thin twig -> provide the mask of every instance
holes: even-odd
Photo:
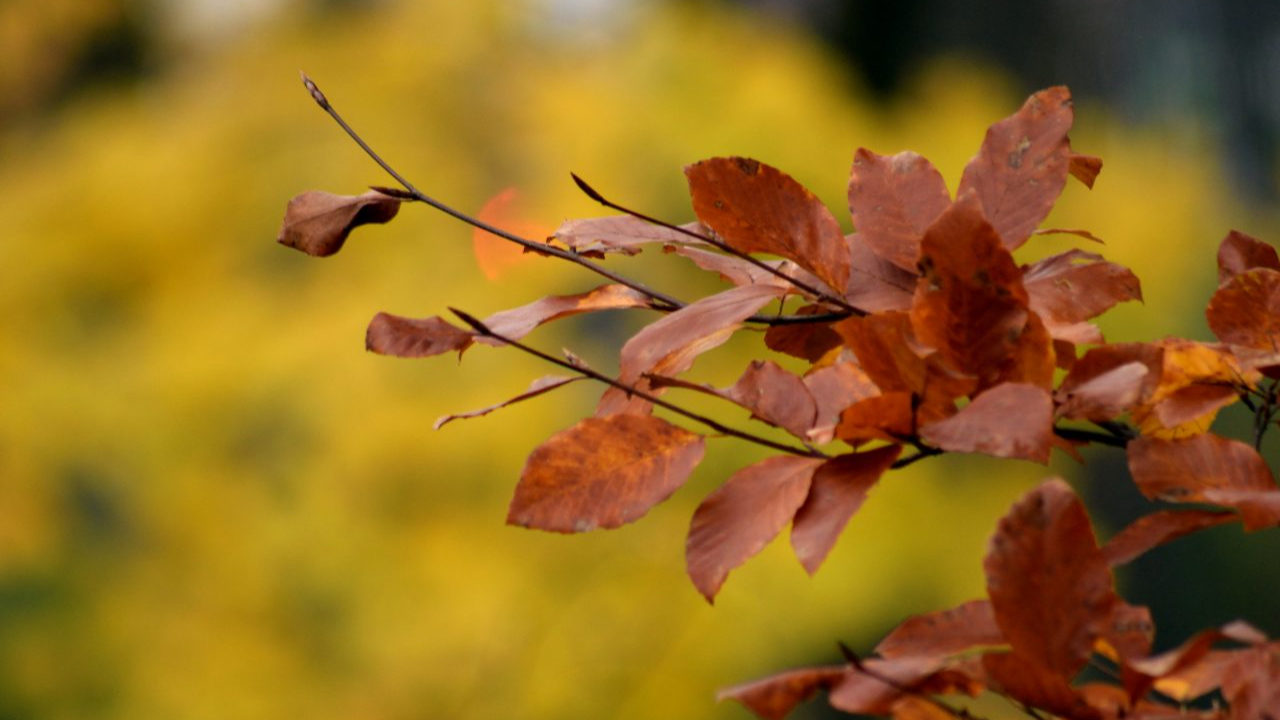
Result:
[[[1083,429],[1054,427],[1054,433],[1060,437],[1068,440],[1088,442],[1092,442],[1113,447],[1125,448],[1130,440],[1107,433],[1102,433]]]
[[[966,708],[957,708],[915,688],[908,687],[885,675],[867,667],[860,657],[843,642],[836,642],[842,654],[854,669],[863,674],[888,686],[899,693],[919,698],[934,705],[939,709],[961,720],[984,720],[981,716],[974,715]]]
[[[482,336],[489,337],[553,364],[599,381],[694,421],[698,422],[720,433],[798,456],[825,459],[827,455],[815,449],[804,449],[777,442],[743,431],[728,427],[712,419],[685,409],[642,390],[584,366],[580,366],[553,356],[495,332],[473,316],[454,308],[448,309]]]
[[[923,446],[917,446],[917,452],[913,455],[904,458],[900,458],[890,465],[890,469],[899,469],[907,467],[921,460],[943,454],[946,452],[938,448]]]
[[[680,233],[708,244],[745,261],[783,280],[823,302],[834,305],[852,315],[865,316],[865,312],[853,306],[843,299],[829,294],[787,274],[778,268],[768,264],[734,247],[715,237],[695,232],[683,227],[669,223],[618,204],[608,200],[576,174],[571,173],[574,182],[588,197],[606,207],[655,225]]]

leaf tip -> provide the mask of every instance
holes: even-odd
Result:
[[[478,333],[487,336],[492,336],[492,332],[483,322],[471,315],[461,310],[449,306],[447,309]]]

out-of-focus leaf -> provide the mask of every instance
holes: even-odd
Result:
[[[1047,391],[1034,385],[1015,383],[1004,383],[984,392],[950,418],[923,426],[920,432],[921,438],[935,447],[954,452],[977,452],[999,457],[1024,459],[1047,464],[1052,446],[1053,422],[1053,402]]]
[[[844,288],[848,284],[850,263],[848,248],[838,222],[821,201],[791,177],[772,167],[747,158],[731,157],[705,160],[686,167],[695,214],[727,244],[742,252],[762,252],[783,256],[812,272],[833,288]]]
[[[508,524],[565,533],[583,532],[598,528],[613,528],[635,520],[680,488],[706,451],[704,438],[653,416],[617,415],[604,418],[588,418],[544,442],[529,455],[508,512]]]
[[[1166,510],[1152,513],[1136,520],[1110,539],[1102,548],[1103,555],[1112,567],[1127,564],[1150,550],[1187,535],[1237,519],[1235,514],[1200,510]]]
[[[1239,397],[1235,388],[1225,385],[1193,384],[1178,390],[1153,406],[1152,411],[1159,424],[1165,428],[1174,428],[1214,414],[1220,409],[1237,401]]]
[[[456,327],[437,316],[424,319],[412,319],[381,312],[371,320],[366,333],[366,349],[379,354],[410,358],[428,357],[455,350],[463,351],[473,343],[474,334]]]
[[[1103,166],[1102,158],[1071,152],[1068,157],[1069,161],[1068,169],[1070,174],[1091,190]]]
[[[1142,298],[1139,281],[1130,270],[1122,266],[1104,261],[1099,255],[1074,249],[1044,259],[1024,268],[1023,282],[1030,299],[1030,307],[1044,319],[1052,334],[1057,327],[1068,326],[1096,317],[1118,303]]]
[[[1043,235],[1066,234],[1074,235],[1100,244],[1105,244],[1103,240],[1087,230],[1081,229],[1057,228],[1044,228],[1033,231],[1031,235]]]
[[[486,415],[494,411],[554,390],[565,385],[585,378],[581,376],[570,376],[548,375],[534,381],[526,391],[505,401],[473,411],[443,416],[435,421],[433,428],[437,430],[452,421],[462,419],[470,419]]]
[[[1053,479],[1026,494],[999,523],[984,563],[989,595],[999,627],[1017,654],[1067,682],[1086,663],[1096,639],[1106,632],[1108,620],[1116,600],[1108,565],[1097,545],[1083,505],[1063,480]]]
[[[829,700],[832,707],[850,713],[881,715],[891,713],[893,704],[939,669],[941,663],[938,659],[922,657],[901,657],[892,659],[871,659],[863,663],[864,670],[850,669],[837,685],[831,688]]]
[[[918,285],[910,316],[915,334],[925,345],[936,348],[949,365],[958,371],[979,378],[981,388],[994,384],[1001,368],[1014,352],[1028,317],[1028,296],[1022,284],[1022,273],[994,229],[983,216],[973,193],[962,197],[942,214],[927,231],[922,242],[921,265],[925,279]]]
[[[763,460],[738,471],[701,503],[694,514],[686,544],[687,571],[695,586],[708,602],[712,602],[731,570],[756,554],[790,522],[806,499],[815,470],[823,463],[822,459],[793,456],[776,456]]]
[[[581,253],[601,253],[618,252],[629,255],[640,253],[642,245],[652,243],[705,244],[701,239],[627,215],[567,220],[551,236]],[[696,222],[680,226],[698,235],[708,235],[708,229],[700,223]]]
[[[1122,602],[1117,602],[1114,607],[1105,632],[1098,640],[1095,648],[1098,652],[1107,656],[1114,662],[1120,663],[1132,658],[1149,656],[1154,638],[1155,630],[1149,607],[1135,606]],[[1102,552],[1107,555],[1105,547]],[[1112,557],[1107,556],[1109,563]]]
[[[483,320],[484,325],[496,333],[510,339],[520,339],[542,324],[578,314],[606,310],[651,307],[649,298],[636,290],[620,284],[611,284],[598,287],[588,292],[566,296],[547,296],[521,307],[496,313]],[[498,346],[504,345],[503,341],[479,335],[477,342]]]
[[[996,622],[991,603],[986,600],[975,600],[947,610],[914,616],[901,623],[875,647],[876,653],[887,658],[910,656],[943,657],[968,651],[976,647],[1007,644]]]
[[[1101,715],[1086,702],[1070,685],[1067,676],[1033,659],[1015,652],[1011,654],[990,654],[983,656],[983,667],[994,689],[1007,696],[1025,705],[1047,711],[1054,715],[1073,720],[1102,720]]]
[[[344,196],[318,191],[308,191],[289,200],[284,219],[277,239],[280,243],[317,257],[329,256],[340,250],[352,230],[361,225],[386,223],[395,217],[399,210],[400,200],[375,191],[370,191],[358,196]]]
[[[857,233],[846,237],[851,263],[848,283],[845,290],[845,300],[863,311],[874,313],[895,310],[909,310],[917,281],[917,273],[906,271],[875,254],[864,239]]]
[[[1233,230],[1221,241],[1217,256],[1219,285],[1224,284],[1235,276],[1257,268],[1263,268],[1280,271],[1280,259],[1275,248],[1269,244],[1238,231]]]
[[[1064,187],[1073,155],[1067,135],[1073,122],[1073,110],[1069,89],[1059,86],[1041,91],[1031,96],[1017,113],[992,125],[988,130],[978,154],[965,168],[957,193],[957,198],[971,190],[976,192],[985,216],[1010,250],[1021,246],[1049,212]]]
[[[1178,502],[1208,502],[1238,509],[1242,512],[1247,529],[1255,529],[1280,522],[1280,501],[1275,505],[1275,513],[1268,509],[1269,504],[1280,499],[1280,491],[1267,464],[1255,449],[1243,443],[1207,433],[1187,438],[1170,440],[1146,437],[1130,442],[1126,450],[1131,474],[1140,491],[1149,498]]]
[[[920,241],[926,230],[950,203],[950,196],[942,176],[927,159],[909,150],[893,156],[881,156],[861,147],[855,154],[848,191],[849,206],[858,235],[877,255],[910,272],[915,273],[920,253]]]
[[[936,703],[923,697],[909,695],[900,698],[893,703],[891,710],[893,720],[954,720],[953,714]]]
[[[1236,621],[1220,627],[1201,631],[1176,648],[1154,656],[1127,660],[1125,664],[1125,685],[1131,697],[1138,697],[1154,686],[1178,699],[1190,699],[1195,696],[1188,694],[1194,686],[1199,686],[1198,695],[1223,685],[1228,673],[1221,673],[1236,664],[1218,662],[1228,655],[1241,656],[1235,653],[1213,653],[1212,648],[1215,643],[1225,640],[1253,644],[1266,642],[1266,636],[1246,623]],[[1210,667],[1200,669],[1200,674],[1193,670],[1206,660],[1210,660]],[[1165,684],[1163,678],[1179,675],[1181,680]],[[1193,682],[1189,682],[1188,673],[1200,675]]]
[[[497,281],[512,268],[537,256],[533,251],[478,227],[472,229],[472,248],[479,270],[490,281]],[[500,191],[487,200],[477,213],[477,219],[489,225],[503,229],[515,235],[538,240],[545,235],[545,229],[531,220],[522,206],[523,194],[515,187],[509,187]]]
[[[861,506],[873,486],[901,453],[901,446],[892,445],[861,453],[842,455],[825,462],[813,475],[807,498],[795,516],[791,536],[791,543],[796,556],[809,574],[814,574],[830,552],[847,523]]]
[[[759,680],[725,689],[717,693],[717,701],[731,699],[740,703],[757,716],[766,720],[783,720],[796,706],[809,698],[820,689],[828,689],[847,673],[847,666],[827,666],[793,670]]]
[[[1220,340],[1226,343],[1266,351],[1280,351],[1280,271],[1267,268],[1255,268],[1235,275],[1215,292],[1206,310],[1209,327]]]

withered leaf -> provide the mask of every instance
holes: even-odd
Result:
[[[1083,505],[1063,480],[1055,479],[1042,484],[1023,497],[999,523],[984,563],[989,595],[999,627],[1017,655],[1043,667],[1060,678],[1073,678],[1090,656],[1095,639],[1104,634],[1116,599],[1109,567],[1097,545]]]
[[[921,421],[915,415],[913,396],[908,392],[894,391],[860,400],[844,410],[836,427],[835,436],[852,444],[870,440],[883,440],[893,442],[900,442],[913,435]]]
[[[1163,371],[1164,349],[1157,345],[1141,343],[1113,343],[1091,349],[1073,365],[1059,387],[1056,398],[1060,405],[1059,414],[1064,417],[1102,421],[1113,419],[1152,395],[1160,382]]]
[[[1210,490],[1223,490],[1280,492],[1265,461],[1251,446],[1208,433],[1187,438],[1170,440],[1146,437],[1131,441],[1126,448],[1130,472],[1140,491],[1148,497],[1175,502],[1213,502],[1204,494]]]
[[[339,251],[354,228],[367,224],[383,224],[394,218],[399,210],[400,200],[376,191],[370,191],[358,196],[344,196],[310,190],[289,200],[283,222],[277,238],[278,242],[316,257],[329,256]]]
[[[1023,282],[1030,299],[1030,307],[1045,320],[1052,333],[1056,327],[1069,326],[1096,317],[1120,302],[1142,299],[1139,280],[1129,269],[1103,260],[1099,255],[1074,249],[1044,259],[1024,268]]]
[[[1153,406],[1152,411],[1159,424],[1166,428],[1174,428],[1207,416],[1212,416],[1220,409],[1237,401],[1238,397],[1237,390],[1229,385],[1194,384],[1179,389]]]
[[[693,517],[686,545],[687,571],[695,587],[711,603],[730,572],[765,547],[795,515],[807,496],[813,474],[822,463],[822,459],[793,456],[776,456],[763,460],[738,471],[701,503]]]
[[[859,401],[878,394],[878,390],[863,370],[851,361],[839,361],[812,371],[803,377],[803,381],[815,401],[817,410],[813,429],[810,434],[810,441],[822,443],[830,441],[842,411]]]
[[[994,382],[999,383],[1024,383],[1037,386],[1048,390],[1052,389],[1055,370],[1057,366],[1055,341],[1043,320],[1034,312],[1028,312],[1026,324],[1016,338],[1012,352],[999,369]]]
[[[957,452],[977,452],[999,457],[1024,459],[1047,464],[1052,446],[1053,424],[1053,402],[1047,391],[1040,387],[1019,383],[1004,383],[984,392],[950,418],[923,426],[919,434],[925,442],[945,450]]]
[[[1102,715],[1088,704],[1070,685],[1066,676],[1039,662],[1015,652],[983,655],[983,667],[993,687],[1001,693],[1027,706],[1045,710],[1056,716],[1073,720],[1102,720]]]
[[[566,296],[547,296],[521,307],[496,313],[484,319],[483,324],[496,333],[512,340],[520,339],[542,324],[578,314],[606,310],[651,307],[649,298],[636,290],[620,284],[611,284],[598,287],[588,292]],[[481,336],[476,338],[477,342],[498,346],[504,345],[503,341],[488,337]]]
[[[916,335],[924,344],[937,349],[944,359],[957,371],[980,378],[982,387],[993,385],[1000,369],[1014,352],[1028,316],[1028,297],[1023,285],[1020,270],[970,193],[960,199],[944,212],[927,231],[922,242],[921,266],[925,276],[918,285],[911,312],[911,322]]]
[[[474,336],[471,332],[456,327],[437,316],[424,319],[412,319],[381,312],[371,320],[366,333],[366,349],[379,354],[410,358],[430,357],[455,350],[462,351],[472,344]]]
[[[807,498],[795,516],[791,536],[791,543],[796,556],[809,574],[814,574],[830,552],[847,523],[862,505],[872,487],[900,455],[902,446],[891,445],[861,453],[841,455],[826,462],[814,473]]]
[[[461,419],[470,419],[483,416],[497,410],[551,391],[570,383],[585,379],[583,376],[570,376],[548,375],[534,381],[526,391],[505,401],[473,411],[443,416],[436,420],[433,426],[436,430],[453,421]]]
[[[1081,229],[1055,228],[1043,228],[1033,231],[1032,235],[1043,235],[1066,234],[1074,235],[1100,244],[1105,244],[1103,240],[1087,230]]]
[[[1233,229],[1221,242],[1217,256],[1219,285],[1223,284],[1235,276],[1257,268],[1280,270],[1280,259],[1275,248],[1269,244]]]
[[[717,693],[717,701],[731,699],[739,702],[757,716],[766,720],[783,720],[796,706],[809,698],[820,689],[828,689],[847,673],[847,666],[826,666],[794,670],[722,690]]]
[[[566,220],[551,236],[580,253],[601,253],[618,252],[629,255],[639,254],[643,245],[651,243],[705,244],[701,239],[627,215],[596,218]],[[695,222],[680,226],[698,235],[708,235],[708,229],[700,223]]]
[[[976,381],[972,378],[960,376],[943,366],[939,354],[917,341],[909,314],[899,311],[889,311],[863,317],[851,317],[833,326],[854,353],[863,369],[877,387],[886,392],[899,391],[914,393],[939,402],[967,395],[975,389]]]
[[[986,600],[975,600],[947,610],[914,616],[901,623],[875,647],[876,653],[887,658],[910,656],[943,657],[964,652],[977,647],[1002,645],[1006,642],[996,622],[991,603]]]
[[[1236,520],[1236,516],[1230,513],[1199,510],[1177,511],[1173,509],[1151,513],[1136,520],[1110,539],[1102,548],[1103,554],[1111,567],[1121,566],[1143,555],[1149,550],[1198,531]]]
[[[1130,605],[1119,600],[1114,607],[1106,630],[1097,642],[1097,650],[1118,664],[1132,658],[1149,656],[1156,630],[1148,607]],[[1106,547],[1102,552],[1107,555]]]
[[[707,159],[686,167],[695,214],[727,244],[742,252],[764,252],[787,258],[813,273],[833,288],[844,288],[848,284],[850,263],[848,249],[838,222],[822,202],[790,176],[758,161],[739,157]]]
[[[1125,664],[1125,685],[1131,697],[1139,697],[1153,686],[1175,698],[1188,699],[1195,696],[1187,694],[1193,686],[1200,685],[1205,693],[1226,680],[1227,675],[1216,675],[1212,685],[1202,684],[1209,679],[1203,672],[1197,673],[1193,670],[1207,659],[1220,670],[1225,670],[1229,666],[1214,661],[1222,659],[1223,654],[1212,652],[1212,645],[1224,640],[1247,643],[1263,643],[1267,638],[1249,624],[1237,621],[1218,628],[1213,628],[1199,632],[1176,648],[1154,656],[1128,659]],[[1178,677],[1174,682],[1165,682],[1164,678]]]
[[[834,348],[841,344],[841,339],[830,323],[815,322],[772,326],[765,332],[764,343],[771,350],[807,360],[812,363],[817,361]],[[809,305],[800,308],[795,314],[802,316],[826,313],[826,309],[818,305]]]
[[[671,246],[674,253],[688,258],[701,269],[717,273],[725,280],[735,285],[770,284],[795,292],[795,286],[786,280],[736,256],[715,252],[694,247]],[[802,274],[809,278],[801,278],[802,283],[812,277],[790,261],[765,261],[765,263],[792,277]]]
[[[976,192],[986,217],[1009,249],[1020,247],[1049,212],[1064,187],[1071,164],[1072,154],[1067,134],[1073,122],[1073,111],[1069,89],[1060,86],[1043,90],[1031,96],[1017,113],[992,125],[988,130],[978,154],[966,165],[957,193],[958,198],[971,190]]]
[[[1226,343],[1271,352],[1280,351],[1280,271],[1267,268],[1256,268],[1235,275],[1215,292],[1206,310],[1209,327],[1219,339]]]
[[[1069,173],[1087,187],[1092,189],[1097,177],[1102,170],[1103,162],[1100,157],[1080,154],[1072,152],[1069,156]]]
[[[816,419],[816,403],[803,380],[770,361],[753,361],[734,385],[723,390],[712,387],[661,376],[648,376],[652,388],[681,387],[721,397],[750,410],[756,419],[784,429],[798,437],[806,438]]]
[[[917,279],[916,272],[905,270],[874,254],[864,238],[857,234],[846,236],[851,262],[849,281],[845,290],[845,301],[866,312],[875,313],[893,310],[906,310],[910,308]]]
[[[950,203],[950,196],[942,176],[927,159],[909,150],[893,156],[882,156],[861,147],[855,154],[848,191],[849,206],[858,234],[877,255],[914,274],[920,252],[920,241],[926,230]]]
[[[833,708],[850,713],[877,715],[890,713],[895,702],[919,685],[937,671],[942,662],[934,658],[916,657],[902,657],[893,659],[871,659],[863,663],[864,670],[850,668],[840,682],[830,689],[829,702]]]
[[[508,513],[508,524],[564,533],[588,531],[597,528],[614,528],[637,519],[680,487],[704,455],[705,439],[657,417],[638,415],[617,415],[604,418],[588,418],[544,442],[528,457]]]

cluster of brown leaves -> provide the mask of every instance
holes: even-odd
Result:
[[[1083,506],[1065,483],[1052,479],[1024,496],[1000,522],[984,562],[989,598],[904,621],[876,646],[874,658],[850,657],[846,664],[799,669],[723,691],[720,697],[736,699],[763,719],[778,720],[820,689],[826,689],[831,706],[844,712],[891,716],[899,720],[931,720],[965,716],[945,696],[975,697],[985,690],[999,693],[1024,706],[1072,720],[1207,718],[1254,720],[1273,718],[1280,705],[1280,645],[1241,621],[1203,632],[1171,651],[1152,655],[1154,629],[1148,608],[1126,604],[1114,591],[1111,569],[1124,555],[1122,535],[1099,548]],[[1231,709],[1188,710],[1186,704],[1218,691]],[[1114,681],[1073,682],[1088,664],[1105,670]],[[1213,649],[1223,641],[1238,645],[1232,649]]]
[[[806,571],[815,572],[882,475],[889,470],[946,451],[1047,462],[1054,447],[1076,457],[1076,446],[1093,441],[1126,448],[1135,483],[1150,498],[1218,507],[1159,511],[1138,520],[1099,550],[1081,504],[1061,482],[1047,483],[1016,506],[997,531],[986,565],[991,599],[905,623],[879,646],[877,659],[791,673],[727,692],[764,717],[779,717],[818,688],[828,688],[834,708],[924,719],[946,712],[932,695],[992,689],[1031,706],[1068,718],[1177,717],[1147,696],[1183,699],[1219,688],[1237,718],[1252,718],[1280,697],[1278,646],[1236,628],[1211,632],[1170,655],[1151,657],[1149,615],[1116,599],[1109,569],[1179,536],[1238,519],[1250,530],[1280,525],[1280,489],[1255,448],[1280,406],[1273,378],[1280,377],[1280,259],[1273,247],[1233,231],[1219,249],[1220,287],[1209,304],[1208,319],[1220,345],[1182,340],[1107,344],[1092,320],[1121,301],[1142,300],[1138,279],[1129,270],[1078,248],[1020,266],[1011,253],[1043,233],[1070,233],[1096,242],[1087,230],[1039,229],[1071,175],[1092,188],[1102,161],[1073,151],[1068,138],[1074,115],[1068,90],[1058,87],[1035,94],[1013,115],[992,125],[953,197],[937,169],[913,152],[882,156],[861,148],[855,155],[847,198],[856,232],[846,236],[828,208],[790,176],[758,161],[737,157],[708,159],[685,168],[697,222],[675,227],[632,215],[568,221],[544,244],[547,252],[594,258],[635,254],[652,243],[722,277],[732,288],[684,305],[627,280],[569,296],[553,296],[458,327],[439,316],[416,320],[380,312],[368,326],[367,347],[376,353],[415,358],[465,350],[474,344],[515,345],[575,372],[538,379],[525,393],[485,409],[441,418],[436,427],[555,390],[583,375],[610,382],[593,415],[551,437],[529,455],[510,505],[508,523],[555,532],[579,532],[631,523],[679,489],[704,456],[706,437],[654,415],[655,404],[681,410],[658,397],[672,388],[712,395],[793,436],[792,445],[761,441],[785,452],[740,469],[700,503],[687,537],[687,570],[696,588],[711,602],[729,575],[791,524],[791,545]],[[570,353],[560,362],[517,342],[544,323],[578,314],[621,308],[665,312],[624,344],[617,378],[604,378]],[[391,220],[405,194],[373,191],[354,198],[309,193],[291,201],[279,241],[313,255],[336,253],[354,226]],[[723,389],[680,379],[696,360],[750,322],[769,322],[765,346],[809,363],[801,375],[768,360],[753,360],[734,384]],[[1254,447],[1207,432],[1218,412],[1234,401],[1247,403],[1258,419]],[[1123,681],[1119,686],[1071,683],[1094,652],[1110,660]],[[762,310],[798,295],[804,306],[779,321]],[[1244,650],[1209,651],[1222,638],[1246,641]],[[716,422],[682,411],[716,430]]]

